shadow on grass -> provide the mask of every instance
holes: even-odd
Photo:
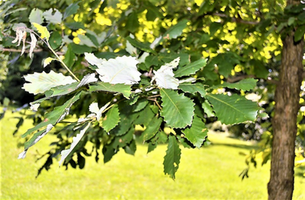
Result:
[[[220,143],[216,142],[212,142],[211,145],[210,145],[206,147],[213,146],[223,146],[242,149],[248,150],[257,149],[259,148],[255,145],[251,145],[237,144]]]

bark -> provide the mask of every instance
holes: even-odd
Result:
[[[269,200],[280,200],[292,199],[294,184],[294,170],[295,148],[295,143],[297,128],[297,114],[299,110],[299,97],[303,71],[302,59],[303,55],[304,43],[303,39],[299,43],[294,43],[293,34],[287,36],[283,39],[282,62],[281,64],[279,82],[276,89],[275,96],[275,105],[274,116],[272,121],[273,131],[273,137],[271,157],[271,167],[270,180],[268,184],[268,188]]]

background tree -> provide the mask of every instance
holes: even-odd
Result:
[[[67,66],[82,82],[86,74],[99,73],[97,69],[102,62],[99,58],[110,60],[122,55],[135,57],[139,60],[138,69],[142,75],[140,81],[130,87],[123,86],[111,88],[102,86],[94,80],[90,85],[80,89],[75,83],[54,87],[50,93],[42,91],[46,96],[43,100],[38,100],[40,107],[34,119],[40,126],[28,131],[25,136],[39,129],[26,144],[26,150],[49,129],[40,129],[48,124],[42,113],[51,113],[47,119],[55,115],[53,126],[66,112],[58,113],[51,112],[57,110],[63,111],[64,102],[71,100],[70,113],[80,117],[95,113],[95,119],[85,118],[90,126],[84,125],[80,135],[75,137],[75,141],[80,141],[76,148],[72,148],[63,165],[82,168],[85,163],[84,155],[88,156],[95,152],[96,161],[100,160],[98,149],[102,148],[105,163],[122,148],[128,153],[133,154],[137,148],[134,138],[135,125],[140,125],[145,129],[139,139],[148,143],[148,152],[153,150],[159,143],[169,143],[163,171],[174,177],[179,165],[180,151],[177,142],[189,147],[200,147],[205,140],[206,133],[204,124],[216,116],[223,123],[230,124],[253,120],[256,116],[257,107],[244,98],[249,92],[258,94],[260,104],[274,121],[269,120],[266,114],[259,112],[258,121],[264,132],[262,136],[265,148],[269,145],[272,137],[270,133],[274,134],[273,141],[271,179],[268,186],[270,199],[291,199],[293,188],[294,147],[297,121],[301,123],[305,113],[299,112],[299,102],[304,102],[304,91],[300,92],[301,83],[304,78],[304,68],[302,64],[304,50],[303,43],[305,28],[304,5],[299,2],[271,1],[214,1],[216,2],[186,0],[182,1],[91,1],[76,3],[68,1],[51,1],[40,3],[27,1],[3,3],[4,17],[1,40],[5,58],[15,64],[8,67],[10,72],[16,64],[16,59],[22,65],[27,62],[32,63],[31,68],[39,66],[43,59],[51,57],[48,61],[52,61],[44,70],[48,71],[52,70],[66,74],[67,70],[62,68],[59,59],[54,58],[48,47],[48,43],[58,56],[64,56],[62,64]],[[23,57],[19,59],[20,53],[15,51],[13,23],[17,16],[17,23],[23,22],[31,33],[38,27],[38,34],[45,42],[36,47],[34,59]],[[70,145],[69,139],[77,122],[74,121],[67,126],[57,128],[55,132],[59,140],[54,143],[56,147],[45,154],[48,158],[42,169],[48,169],[56,156]],[[169,112],[175,106],[189,118],[176,119],[173,123],[169,118],[175,115]],[[168,66],[167,80],[174,84],[167,87],[160,80],[162,66]],[[168,103],[173,98],[188,106],[193,114],[182,110],[177,105]],[[84,145],[88,142],[94,143],[94,148],[90,154]],[[270,156],[268,149],[264,148],[264,164]],[[300,138],[304,137],[304,129],[299,125],[298,133]],[[109,101],[114,107],[101,109],[101,105],[106,105]],[[181,82],[183,77],[192,77],[188,81],[177,83],[178,78]],[[166,132],[165,126],[173,129],[173,133]],[[111,92],[120,92],[122,96],[113,96]],[[99,104],[98,109],[94,109],[93,100]],[[115,123],[111,124],[106,118],[112,118]],[[74,151],[77,155],[76,159],[71,156]],[[71,89],[72,93],[65,93],[66,89]],[[48,27],[43,32],[41,27]],[[153,79],[157,84],[150,84]],[[247,176],[247,169],[242,176]],[[42,35],[50,32],[50,36]],[[285,168],[288,173],[282,173]],[[52,6],[57,9],[49,10]],[[287,165],[283,165],[283,159]]]

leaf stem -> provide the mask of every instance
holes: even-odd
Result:
[[[51,47],[47,41],[46,43],[48,47],[56,57],[59,62],[61,62],[61,63],[72,76],[79,82],[81,81],[76,77],[76,76],[67,66],[62,60],[62,59],[59,58],[59,57],[56,53]]]
[[[48,41],[43,39],[44,38],[41,38],[41,36],[31,29],[27,28],[29,30],[37,36],[43,41],[52,52],[55,56],[56,58],[64,67],[73,77],[75,79],[79,82],[81,81],[76,77],[76,76],[68,67],[59,57],[55,51],[53,50]]]

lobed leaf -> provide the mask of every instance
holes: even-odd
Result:
[[[154,75],[151,82],[156,81],[156,83],[160,88],[171,89],[177,89],[179,85],[179,80],[174,77],[173,69],[177,67],[179,63],[180,59],[180,56],[169,63],[167,63],[160,68],[160,69],[156,71],[154,69]]]
[[[236,94],[229,96],[221,94],[207,94],[206,96],[213,106],[215,113],[219,120],[220,121],[225,124],[231,124],[240,123],[248,121],[253,121],[256,119],[257,113],[259,108],[256,103],[246,99],[244,96],[240,96]]]
[[[193,122],[191,127],[184,130],[182,130],[182,131],[187,139],[189,141],[195,146],[198,148],[200,148],[207,135],[208,131],[208,130],[205,125],[205,124],[200,118],[195,115],[194,118]]]
[[[31,12],[29,16],[29,22],[33,23],[34,22],[40,24],[44,23],[43,22],[43,13],[40,9],[36,8],[34,8]]]
[[[61,23],[62,19],[62,14],[56,9],[54,9],[50,8],[50,9],[44,12],[43,13],[44,18],[48,21],[55,24]]]
[[[94,54],[90,53],[86,53],[85,58],[90,64],[95,65],[98,67],[97,72],[101,75],[100,78],[103,82],[107,82],[113,84],[122,83],[130,85],[136,83],[140,82],[140,76],[141,74],[137,69],[138,60],[134,57],[129,56],[117,57],[115,59],[111,59],[107,60],[97,58]]]
[[[105,131],[108,132],[110,131],[117,126],[120,121],[120,115],[119,110],[117,105],[115,105],[110,109],[109,109],[105,116],[102,120],[102,126]]]
[[[22,88],[28,92],[34,94],[43,93],[48,90],[54,87],[61,85],[65,85],[70,84],[76,82],[73,78],[69,76],[65,76],[61,73],[57,73],[51,70],[49,74],[45,73],[46,72],[30,74],[24,76],[25,80],[31,83],[25,83]]]
[[[164,160],[163,164],[164,166],[164,173],[169,175],[172,179],[175,179],[175,174],[177,171],[178,170],[181,156],[181,149],[180,149],[175,136],[170,135],[169,138],[168,146]]]
[[[192,100],[186,97],[182,94],[178,94],[177,92],[171,90],[165,89],[160,89],[160,91],[162,102],[161,106],[162,106],[161,114],[164,118],[168,125],[174,128],[183,128],[187,126],[187,125],[191,125],[193,116],[194,114],[194,104]]]
[[[47,41],[49,40],[50,36],[50,34],[47,28],[43,26],[40,25],[40,24],[33,22],[32,24],[37,30],[40,34],[40,36],[43,40],[45,37]]]

